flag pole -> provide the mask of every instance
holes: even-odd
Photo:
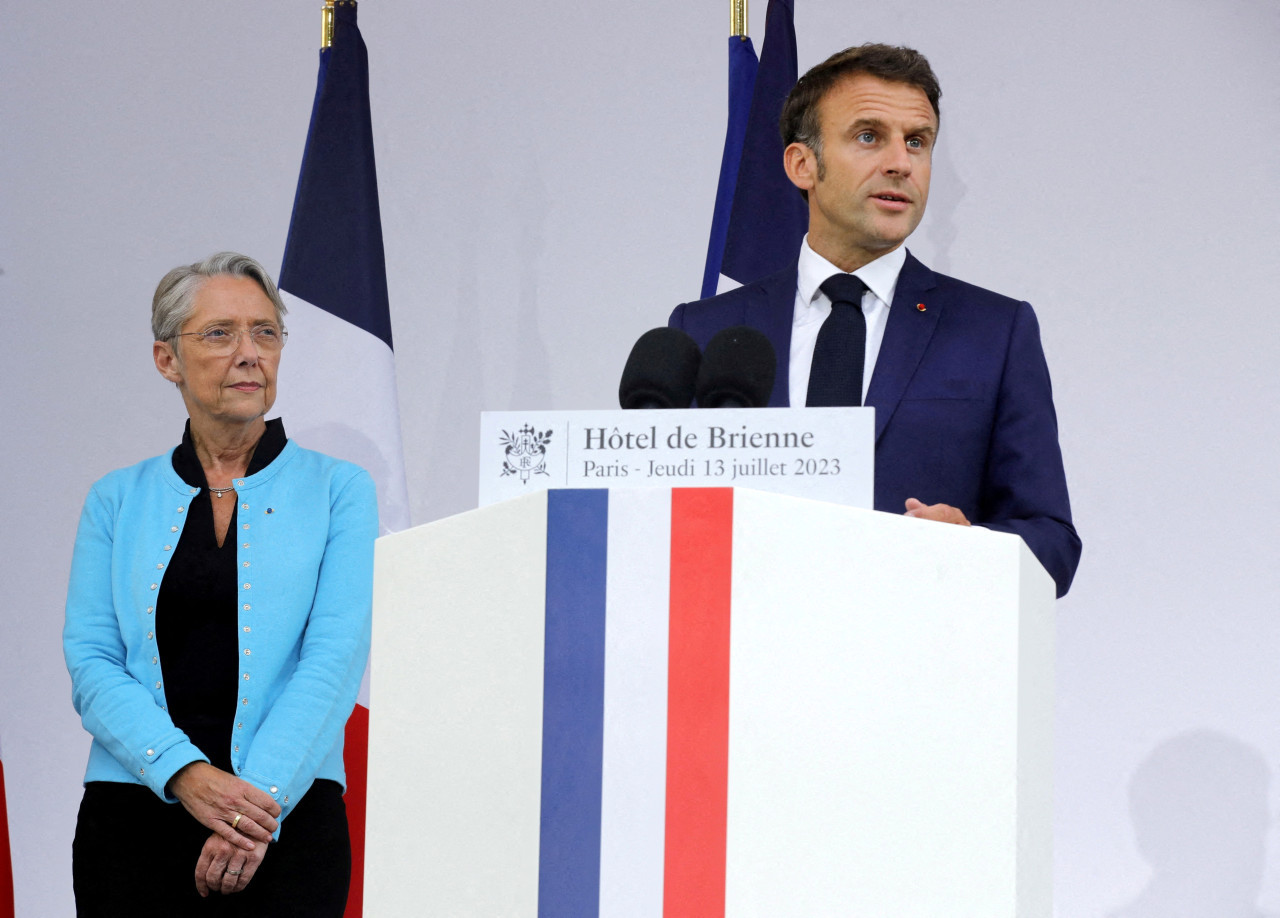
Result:
[[[332,46],[334,26],[334,4],[335,0],[326,0],[322,12],[322,33],[321,50],[327,49]]]
[[[730,0],[731,8],[731,36],[745,40],[748,36],[748,0]]]

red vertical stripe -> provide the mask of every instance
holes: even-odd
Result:
[[[3,764],[0,760],[0,918],[13,918],[15,913],[11,855],[8,831],[7,809],[5,799],[5,789]]]
[[[364,873],[369,709],[357,702],[346,726],[344,745],[344,765],[348,787],[344,795],[351,839],[352,857],[352,870],[350,888],[344,918],[361,918],[363,911],[363,885]]]
[[[716,918],[724,915],[729,721],[730,607],[733,502],[731,489],[673,489],[670,591],[670,621],[664,900],[664,918]]]

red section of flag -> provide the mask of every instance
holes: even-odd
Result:
[[[356,704],[345,729],[344,763],[348,787],[344,796],[350,830],[352,851],[352,869],[350,889],[344,918],[361,918],[363,907],[363,882],[364,876],[369,709],[360,704]]]
[[[12,918],[15,914],[13,882],[5,790],[3,763],[0,760],[0,918]]]
[[[716,918],[724,916],[729,722],[730,622],[733,499],[731,489],[672,489],[666,823],[665,838],[664,918]]]

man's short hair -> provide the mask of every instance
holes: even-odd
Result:
[[[784,103],[780,119],[780,129],[784,147],[796,142],[804,144],[814,151],[820,163],[822,158],[822,144],[819,106],[822,99],[841,79],[863,73],[891,82],[904,83],[921,89],[929,100],[936,117],[940,118],[939,101],[941,94],[939,83],[926,58],[915,49],[876,43],[868,43],[840,51],[812,68],[799,79]]]

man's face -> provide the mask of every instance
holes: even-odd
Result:
[[[820,101],[821,157],[804,145],[794,144],[787,150],[787,167],[794,183],[808,191],[810,218],[810,245],[820,254],[849,271],[900,246],[921,221],[928,197],[932,151],[939,123],[923,90],[905,83],[891,82],[866,74],[856,74],[838,82]]]

